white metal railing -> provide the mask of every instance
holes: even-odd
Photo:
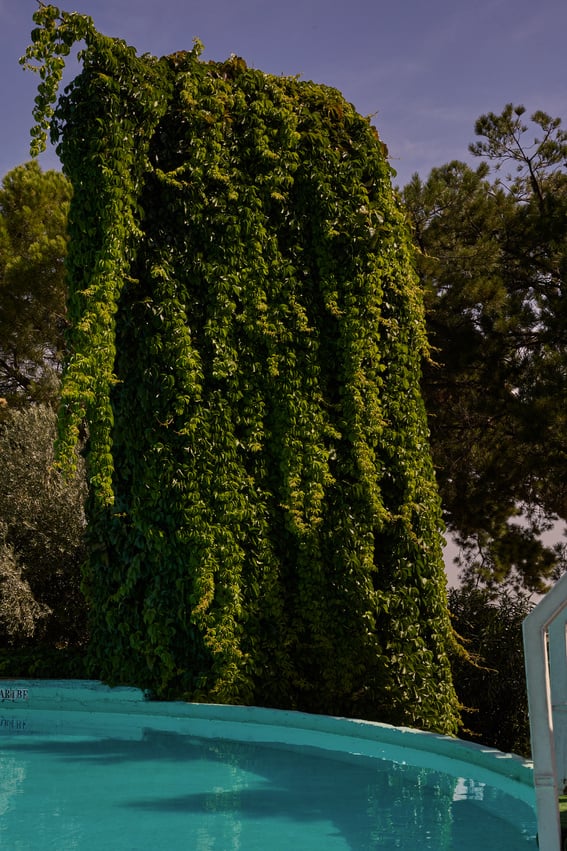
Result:
[[[524,620],[523,630],[531,741],[538,824],[539,851],[561,851],[561,830],[558,803],[558,797],[567,783],[567,575],[565,573]]]

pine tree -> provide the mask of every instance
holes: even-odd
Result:
[[[63,266],[66,250],[66,223],[72,187],[62,174],[54,171],[42,172],[37,163],[33,161],[14,169],[4,177],[0,191],[0,396],[11,406],[37,401],[56,403],[65,344],[64,335],[66,324],[66,291]]]
[[[539,111],[533,114],[531,127],[524,123],[524,107],[506,106],[501,115],[489,114],[480,118],[475,127],[481,140],[470,147],[473,153],[486,160],[475,170],[458,161],[433,170],[425,183],[415,176],[403,192],[420,252],[418,267],[426,300],[427,324],[434,357],[425,367],[423,387],[432,435],[432,448],[448,529],[456,536],[465,573],[491,585],[505,581],[541,593],[564,566],[563,545],[547,545],[541,535],[567,516],[565,453],[566,319],[564,284],[567,261],[567,135],[560,122]]]

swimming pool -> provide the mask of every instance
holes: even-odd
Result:
[[[518,758],[442,736],[372,723],[257,708],[150,702],[136,689],[109,689],[96,682],[0,682],[0,846],[20,851],[27,849],[140,851],[147,849],[194,849],[198,851],[351,851],[429,849],[436,851],[508,851],[535,847],[536,819],[530,765]]]

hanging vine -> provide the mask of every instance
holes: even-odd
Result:
[[[69,280],[72,327],[61,414],[60,458],[69,460],[84,419],[88,420],[91,554],[83,582],[91,613],[93,668],[111,682],[131,682],[162,696],[248,702],[359,716],[455,732],[458,716],[447,655],[453,640],[446,604],[438,503],[419,388],[419,365],[425,346],[423,311],[404,221],[392,190],[385,148],[373,127],[335,89],[252,70],[236,56],[223,63],[202,62],[198,42],[192,51],[156,59],[97,32],[89,18],[42,5],[25,59],[42,77],[35,113],[34,152],[44,143],[48,127],[74,189],[70,222]],[[64,58],[76,41],[83,41],[82,70],[63,95],[57,95]]]

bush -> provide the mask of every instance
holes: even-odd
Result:
[[[84,541],[85,522],[83,505],[86,493],[85,475],[82,467],[74,478],[64,479],[53,466],[53,445],[55,437],[55,415],[50,407],[38,405],[6,413],[0,428],[0,636],[6,644],[19,646],[43,644],[61,646],[82,644],[86,637],[86,607],[80,588],[80,571],[85,552]]]
[[[528,756],[530,752],[530,736],[522,632],[522,623],[533,606],[526,594],[500,591],[496,597],[493,592],[483,588],[464,586],[450,591],[449,602],[455,630],[461,638],[470,658],[456,656],[453,661],[453,677],[458,696],[462,703],[464,728],[460,736],[510,752]]]
[[[32,638],[41,619],[46,617],[50,612],[48,607],[39,603],[35,598],[29,584],[22,575],[22,568],[12,546],[6,541],[7,529],[6,524],[0,523],[0,633],[10,645],[20,640],[27,640]]]

